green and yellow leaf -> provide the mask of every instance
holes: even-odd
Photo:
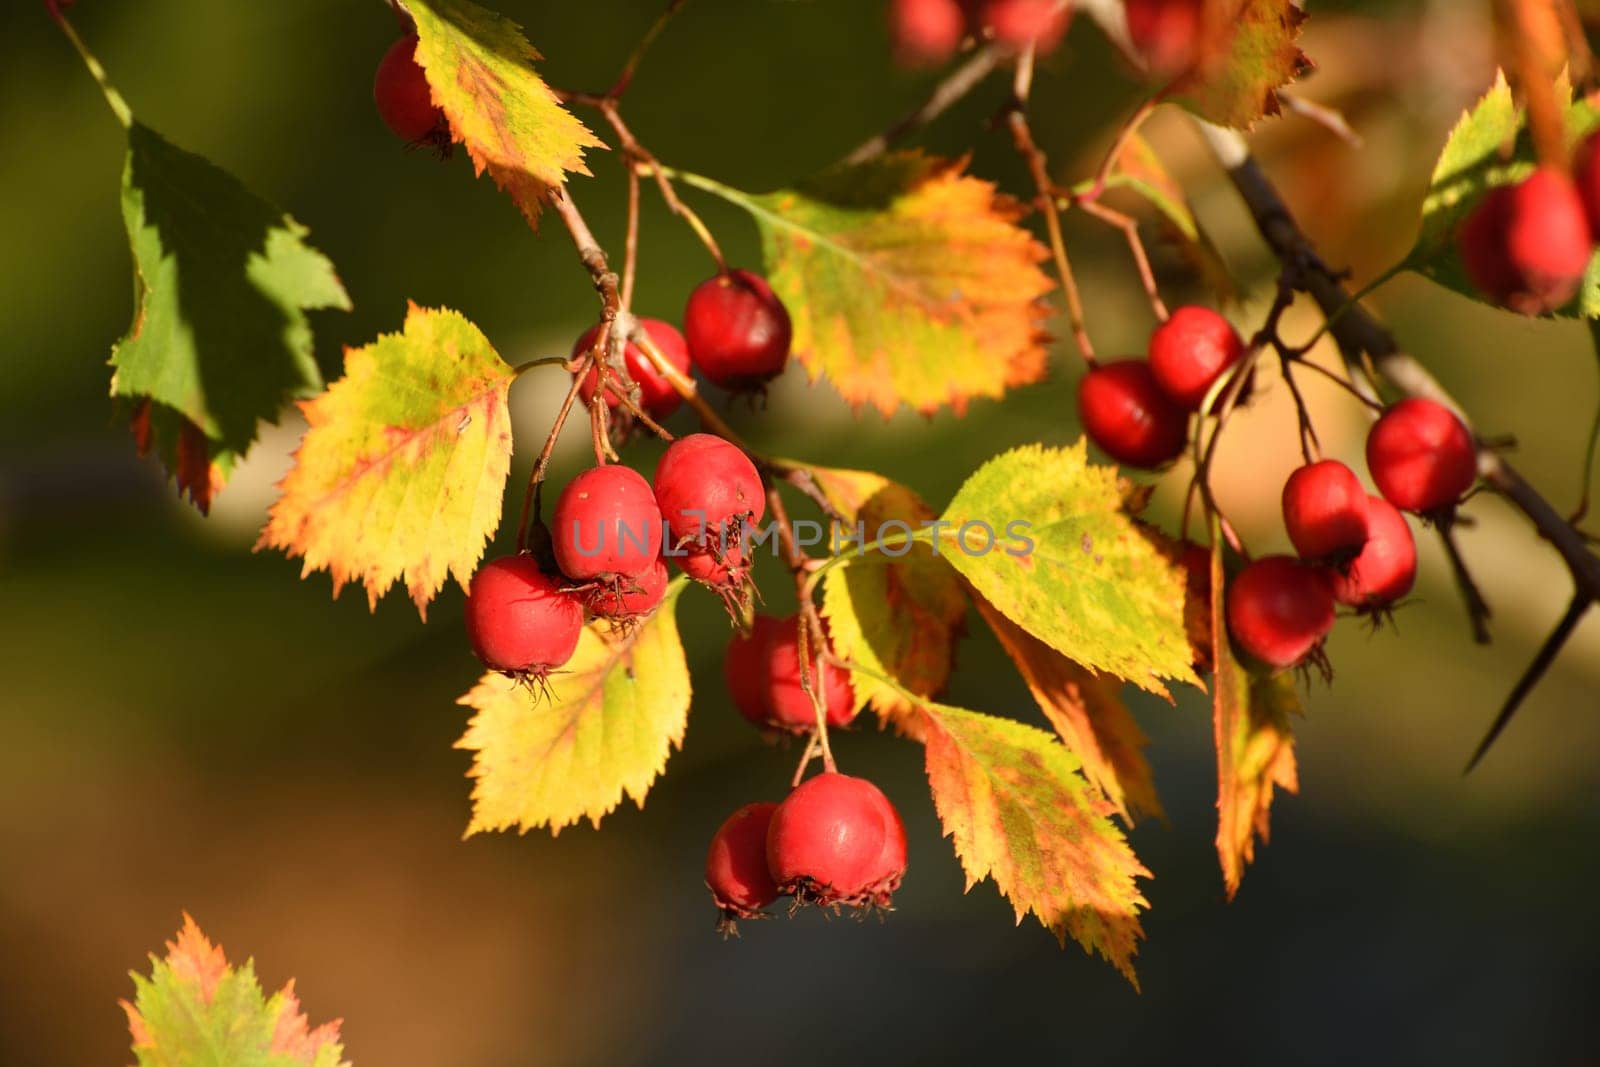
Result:
[[[587,817],[595,826],[620,804],[625,794],[640,806],[674,748],[681,747],[690,703],[690,681],[674,615],[677,599],[687,581],[679,577],[653,615],[630,632],[614,631],[607,622],[587,625],[572,660],[547,680],[548,691],[490,672],[459,701],[476,712],[456,747],[473,751],[473,810],[467,834],[515,828],[522,832],[547,825],[554,833]]]
[[[934,556],[928,545],[917,543],[897,558],[879,552],[861,555],[830,571],[823,581],[823,612],[828,621],[831,642],[837,653],[873,671],[894,678],[902,688],[920,696],[932,696],[945,689],[968,602],[960,578]],[[871,472],[820,468],[809,468],[824,495],[849,526],[834,535],[846,555],[880,537],[885,523],[903,523],[913,531],[935,514],[912,490]],[[855,677],[856,696],[888,720],[912,711],[912,706],[897,688],[861,673]]]
[[[1306,15],[1294,0],[1208,0],[1205,17],[1217,40],[1192,71],[1173,87],[1177,103],[1216,124],[1248,130],[1262,117],[1279,113],[1278,91],[1314,68],[1297,44]]]
[[[122,182],[122,211],[133,257],[136,305],[133,325],[112,351],[111,395],[122,402],[143,453],[155,452],[177,479],[179,487],[204,513],[234,464],[255,441],[260,421],[274,422],[290,400],[312,394],[322,387],[306,310],[351,306],[329,260],[305,242],[306,229],[204,158],[178,148],[138,122],[131,123]]]
[[[1253,861],[1256,837],[1268,840],[1271,804],[1277,786],[1296,793],[1299,784],[1289,716],[1302,712],[1292,673],[1255,677],[1235,658],[1228,635],[1222,595],[1213,595],[1212,623],[1215,663],[1213,694],[1214,732],[1218,772],[1218,828],[1216,843],[1228,899],[1237,894],[1246,866]],[[1212,562],[1212,590],[1222,590],[1227,586],[1218,539]]]
[[[138,1067],[350,1067],[342,1058],[338,1020],[311,1028],[299,1005],[292,981],[268,999],[256,979],[252,959],[237,969],[229,964],[221,948],[212,944],[187,914],[183,926],[162,959],[151,956],[152,971],[148,979],[134,972],[135,1000],[120,1002],[127,1016]]]
[[[1012,904],[1019,922],[1030,912],[1063,943],[1069,935],[1086,951],[1100,954],[1138,988],[1132,962],[1142,933],[1138,912],[1148,905],[1135,880],[1150,876],[1109,816],[1110,804],[1081,776],[1079,760],[1047,732],[1021,723],[934,704],[923,705],[920,738],[925,746],[926,768],[937,813],[967,876],[968,888],[989,877]]]
[[[826,376],[852,405],[871,405],[887,417],[904,405],[928,414],[948,405],[960,413],[972,398],[998,398],[1009,388],[1038,381],[1046,371],[1045,307],[1040,299],[1053,285],[1039,266],[1049,253],[1019,222],[1023,208],[989,183],[964,173],[965,161],[940,160],[915,153],[896,153],[828,172],[795,189],[753,196],[700,180],[701,184],[749,210],[761,231],[768,275],[793,317],[795,353],[813,379]]]
[[[1079,759],[1089,780],[1104,793],[1118,814],[1130,822],[1145,816],[1165,817],[1156,793],[1152,773],[1143,751],[1149,741],[1120,697],[1121,682],[1083,668],[1019,627],[980,597],[974,598],[979,612],[1019,670],[1040,708],[1066,747]]]
[[[514,22],[469,0],[402,0],[415,22],[419,38],[417,61],[425,71],[435,103],[445,112],[454,141],[464,145],[480,175],[486,170],[533,224],[545,199],[564,184],[568,173],[589,174],[583,159],[584,149],[604,145],[560,103],[532,66],[541,57]]]
[[[335,596],[347,582],[361,581],[373,606],[393,583],[402,579],[421,613],[451,575],[465,588],[499,520],[512,449],[507,393],[515,374],[474,325],[456,312],[410,306],[402,333],[385,335],[366,347],[346,351],[345,375],[320,396],[301,405],[309,425],[257,545],[304,558],[303,576],[326,568],[333,578]]]
[[[1185,578],[1181,569],[1125,510],[1115,468],[1089,465],[1084,441],[1068,448],[1022,447],[993,458],[966,481],[941,517],[946,526],[940,555],[1003,615],[1062,655],[1095,672],[1125,679],[1148,691],[1168,696],[1164,680],[1197,683],[1184,622]]]
[[[1522,181],[1535,170],[1536,158],[1525,115],[1518,107],[1503,74],[1498,73],[1494,85],[1456,124],[1443,148],[1421,208],[1421,224],[1417,242],[1398,269],[1415,271],[1451,290],[1480,302],[1484,299],[1465,271],[1457,251],[1456,238],[1459,226],[1492,188]],[[1557,100],[1564,104],[1567,136],[1574,143],[1600,128],[1600,98],[1572,98],[1570,87],[1563,78],[1556,87]],[[1555,314],[1593,319],[1600,318],[1600,254],[1599,250],[1590,264],[1580,291],[1573,303]]]

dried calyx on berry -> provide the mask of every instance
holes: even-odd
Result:
[[[624,365],[632,384],[638,386],[638,406],[651,418],[659,421],[673,414],[681,404],[681,395],[636,343],[629,341],[624,348]],[[660,354],[675,368],[686,375],[690,365],[687,345],[682,335],[672,324],[658,319],[641,318],[636,321]],[[624,407],[619,395],[628,392],[628,383],[618,382],[614,371],[608,375],[605,402],[613,410]],[[584,333],[573,346],[572,356],[576,358],[591,350],[601,330],[598,324]],[[580,387],[580,397],[587,406],[592,400],[597,388],[598,370],[591,366]]]
[[[685,574],[718,592],[733,611],[748,595],[750,557],[745,534],[765,516],[766,500],[760,474],[742,449],[712,434],[692,434],[673,441],[658,463],[652,482],[655,499],[667,531],[669,557]]]
[[[766,841],[769,871],[780,892],[794,896],[798,904],[814,904],[831,908],[888,909],[906,868],[906,837],[900,816],[884,794],[870,781],[828,771],[805,782],[793,790],[773,814]]]

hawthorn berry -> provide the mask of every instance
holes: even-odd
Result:
[[[1594,250],[1585,208],[1573,181],[1555,169],[1541,167],[1520,183],[1492,188],[1465,220],[1457,234],[1458,250],[1469,277],[1485,296],[1510,309],[1526,315],[1540,315],[1566,305],[1577,292]]]
[[[780,619],[767,615],[757,615],[748,634],[736,634],[730,641],[724,661],[724,677],[737,709],[747,720],[759,726],[803,735],[815,727],[816,716],[811,697],[805,692],[800,675],[798,615]],[[837,727],[848,724],[856,716],[855,695],[848,671],[819,657],[822,651],[813,645],[813,684],[819,688],[828,725]]]
[[[577,581],[605,579],[615,582],[639,577],[653,567],[662,549],[662,518],[650,485],[636,471],[621,465],[604,465],[581,472],[562,491],[554,509],[554,554],[563,574]]]
[[[723,552],[735,541],[739,525],[759,522],[765,513],[765,495],[759,473],[742,449],[715,435],[700,433],[677,438],[667,449],[657,464],[652,483],[655,499],[675,544],[714,546]]]
[[[1200,306],[1185,306],[1176,309],[1151,335],[1148,350],[1150,371],[1164,392],[1187,411],[1198,411],[1214,383],[1244,355],[1245,345],[1232,325],[1216,311]]]
[[[567,662],[575,650],[583,625],[583,606],[578,598],[561,588],[560,577],[545,574],[530,555],[511,555],[480,565],[471,582],[465,608],[465,623],[473,651],[488,668],[510,674],[542,676]]]
[[[1125,0],[1126,17],[1130,40],[1152,74],[1164,78],[1181,74],[1193,66],[1199,55],[1204,13],[1204,0]]]
[[[1345,574],[1333,574],[1333,592],[1340,604],[1367,610],[1377,610],[1390,606],[1410,592],[1416,577],[1417,557],[1414,537],[1402,513],[1382,497],[1372,496],[1368,498],[1368,536],[1365,544]]]
[[[1471,433],[1454,412],[1432,400],[1409,397],[1391,406],[1371,428],[1365,445],[1368,469],[1383,497],[1398,508],[1424,515],[1451,508],[1471,487],[1477,474],[1477,452]]]
[[[901,63],[911,66],[937,66],[952,58],[966,34],[966,16],[958,0],[892,0],[889,10],[890,30],[896,57]]]
[[[672,414],[681,404],[681,396],[635,343],[629,342],[624,347],[624,362],[630,377],[640,390],[639,405],[644,412],[659,421]],[[690,364],[686,343],[681,333],[671,324],[662,320],[642,318],[638,322],[661,353],[674,367],[687,374]],[[586,405],[592,400],[597,387],[598,371],[591,366],[580,388],[580,397]],[[574,345],[572,352],[574,358],[589,350],[593,345],[600,328],[597,324],[584,333]],[[612,409],[621,406],[617,382],[609,381],[605,403]]]
[[[998,42],[1009,47],[1020,49],[1033,44],[1041,54],[1053,51],[1065,35],[1072,13],[1071,7],[1060,7],[1055,0],[986,0],[978,8],[976,20],[979,29],[986,31]]]
[[[414,143],[427,140],[448,127],[443,111],[434,104],[424,71],[415,58],[419,38],[413,33],[399,39],[389,49],[379,64],[374,81],[373,97],[381,118],[394,134],[405,141]]]
[[[791,894],[800,902],[829,906],[887,906],[904,873],[905,851],[895,839],[904,837],[895,808],[875,785],[863,779],[828,771],[810,779],[792,791],[773,814],[766,841],[769,870],[780,892]]]
[[[1268,556],[1249,563],[1233,578],[1226,595],[1226,614],[1230,633],[1242,650],[1275,669],[1292,668],[1315,656],[1335,620],[1333,590],[1325,571],[1288,556]]]
[[[792,323],[786,307],[764,278],[752,272],[736,269],[717,275],[701,283],[692,291],[686,306],[683,330],[693,364],[714,384],[733,391],[757,391],[785,368],[792,339]]]
[[[712,838],[705,863],[705,882],[721,915],[719,927],[728,933],[736,932],[735,920],[755,918],[780,895],[768,867],[766,842],[771,821],[779,805],[771,801],[746,804],[737,810],[722,823]]]
[[[1308,561],[1346,563],[1358,553],[1367,538],[1367,493],[1354,472],[1338,460],[1321,460],[1298,468],[1287,479],[1282,492],[1283,517],[1289,537],[1299,555]]]
[[[1148,363],[1138,359],[1127,359],[1099,365],[1083,375],[1078,384],[1078,410],[1083,428],[1096,445],[1117,461],[1136,467],[1155,468],[1171,461],[1183,451],[1187,438],[1186,413],[1159,387]]]
[[[590,599],[589,608],[595,616],[621,623],[627,623],[645,616],[662,601],[669,583],[669,573],[665,562],[659,555],[648,568],[636,575],[620,580],[615,587],[602,586]]]
[[[771,640],[781,622],[774,616],[757,614],[748,631],[736,631],[729,642],[723,662],[724,679],[737,711],[752,724],[765,726],[767,717],[766,703],[768,648]]]

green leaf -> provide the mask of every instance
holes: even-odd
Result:
[[[522,832],[547,825],[554,833],[587,817],[595,826],[621,803],[624,793],[642,808],[649,787],[661,773],[672,750],[681,746],[690,703],[690,681],[674,615],[677,599],[688,580],[679,577],[650,618],[631,630],[619,631],[600,621],[586,626],[572,659],[548,680],[548,691],[490,672],[458,702],[476,711],[457,747],[473,751],[473,811],[467,834],[517,827]]]
[[[1297,44],[1306,15],[1293,0],[1213,0],[1209,16],[1223,33],[1192,71],[1173,87],[1176,101],[1212,123],[1248,130],[1262,117],[1280,113],[1277,91],[1314,68]]]
[[[309,426],[256,547],[281,549],[305,560],[303,575],[326,568],[333,576],[335,596],[347,582],[362,581],[372,605],[401,578],[421,613],[451,574],[465,590],[486,543],[498,525],[513,444],[507,401],[514,373],[475,326],[456,312],[410,307],[401,334],[385,335],[366,347],[346,351],[345,376],[303,407]]]
[[[1051,735],[1021,723],[928,703],[922,709],[919,733],[925,747],[926,769],[939,818],[967,875],[968,889],[988,876],[1012,903],[1018,922],[1032,912],[1064,944],[1069,935],[1085,949],[1104,957],[1137,988],[1132,962],[1142,931],[1137,912],[1148,906],[1135,879],[1150,876],[1108,814],[1111,806],[1081,775],[1079,761]]]
[[[1253,861],[1256,836],[1265,842],[1269,835],[1270,810],[1276,786],[1296,793],[1299,784],[1289,716],[1302,712],[1292,673],[1254,677],[1234,656],[1228,634],[1223,597],[1219,592],[1212,596],[1212,631],[1215,668],[1213,689],[1214,733],[1218,773],[1218,828],[1216,844],[1229,900],[1237,893],[1246,866]],[[1220,538],[1213,536],[1212,589],[1221,592],[1226,586]]]
[[[1124,510],[1116,470],[1088,464],[1083,440],[1068,448],[1022,447],[985,463],[961,488],[941,518],[948,525],[940,553],[1000,612],[1064,656],[1094,671],[1123,678],[1151,692],[1167,696],[1163,678],[1196,684],[1184,622],[1185,582],[1183,572]],[[990,547],[985,527],[995,536]]]
[[[941,160],[914,153],[896,153],[828,172],[795,189],[753,196],[689,174],[681,178],[748,209],[761,232],[769,280],[793,316],[795,353],[813,379],[826,376],[853,405],[869,404],[888,417],[903,404],[926,414],[948,405],[960,413],[974,397],[998,398],[1009,388],[1040,380],[1047,365],[1043,296],[1053,285],[1038,265],[1049,253],[1019,222],[1024,209],[989,183],[962,173],[966,162]]]
[[[515,22],[467,0],[401,0],[415,21],[419,39],[416,58],[426,74],[435,104],[445,112],[454,141],[465,146],[479,174],[487,170],[497,185],[511,196],[531,224],[535,222],[544,199],[564,184],[568,173],[589,174],[582,158],[585,148],[605,146],[565,108],[532,67],[541,58]]]
[[[291,399],[313,393],[321,387],[306,310],[351,306],[330,262],[305,242],[306,229],[207,160],[174,146],[136,121],[131,126],[122,186],[122,208],[134,261],[136,306],[133,326],[113,350],[111,395],[128,401],[131,418],[144,418],[141,450],[158,452],[203,511],[235,459],[249,450],[262,420],[273,421]]]
[[[922,697],[942,692],[949,679],[968,601],[960,578],[936,558],[928,545],[917,543],[897,558],[881,553],[864,554],[829,572],[823,580],[823,612],[828,621],[831,644],[839,655],[896,681],[900,687]],[[835,531],[843,553],[880,538],[885,523],[906,523],[913,531],[935,515],[914,491],[871,472],[820,468],[807,468],[833,507],[846,519],[850,529]],[[913,708],[898,688],[862,673],[853,680],[857,698],[890,719]]]
[[[127,1016],[139,1067],[350,1067],[342,1058],[338,1020],[311,1029],[299,1005],[292,980],[271,998],[265,997],[249,960],[240,968],[231,967],[219,946],[213,946],[187,914],[183,926],[162,960],[151,956],[152,972],[148,978],[132,973],[136,994],[134,1002],[121,1001]]]
[[[1456,235],[1460,225],[1492,188],[1522,181],[1536,169],[1536,156],[1524,114],[1517,106],[1503,74],[1498,73],[1491,89],[1457,122],[1445,144],[1422,203],[1420,231],[1416,243],[1396,270],[1414,270],[1447,288],[1479,302],[1487,303],[1470,279],[1457,252]],[[1573,99],[1564,78],[1557,85],[1558,100],[1565,101],[1565,121],[1569,140],[1574,143],[1600,128],[1600,108],[1592,98]],[[1554,314],[1565,317],[1600,318],[1600,255],[1599,251],[1591,261],[1577,299]]]

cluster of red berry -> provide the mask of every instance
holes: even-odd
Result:
[[[725,932],[734,932],[737,919],[758,917],[781,896],[790,896],[797,903],[860,911],[889,908],[907,866],[907,842],[901,817],[887,797],[870,781],[827,771],[796,786],[782,803],[751,803],[735,811],[714,834],[706,860],[705,876]]]
[[[954,55],[968,35],[992,39],[1015,49],[1033,44],[1042,52],[1052,51],[1060,42],[1070,21],[1071,8],[1059,5],[1055,0],[892,0],[890,7],[890,26],[896,54],[903,63],[917,66],[942,64]]]
[[[1299,557],[1267,556],[1245,564],[1225,593],[1229,630],[1241,650],[1274,669],[1286,669],[1317,659],[1339,603],[1373,616],[1389,611],[1413,586],[1417,562],[1414,538],[1401,512],[1410,511],[1436,523],[1449,524],[1457,504],[1476,479],[1477,451],[1470,431],[1453,412],[1432,400],[1411,398],[1389,406],[1371,428],[1366,445],[1367,468],[1382,495],[1369,495],[1351,468],[1332,458],[1309,462],[1289,476],[1281,494],[1285,527]],[[1175,459],[1187,446],[1189,414],[1198,413],[1222,376],[1245,356],[1246,346],[1231,325],[1213,310],[1194,306],[1179,308],[1151,334],[1148,360],[1128,359],[1095,366],[1079,380],[1079,416],[1087,434],[1105,453],[1130,466],[1155,469]],[[1192,550],[1183,561],[1197,587],[1209,587],[1209,558],[1203,550]]]
[[[1456,236],[1461,261],[1473,283],[1493,302],[1522,314],[1539,315],[1564,307],[1578,292],[1600,234],[1600,133],[1595,133],[1578,146],[1572,176],[1553,166],[1541,166],[1522,181],[1492,188],[1463,222]]]

